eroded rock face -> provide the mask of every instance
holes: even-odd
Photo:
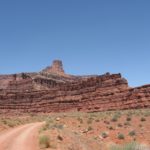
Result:
[[[45,68],[42,72],[48,73],[51,74],[63,75],[66,73],[64,73],[62,61],[58,60],[54,60],[52,64],[52,66]]]
[[[103,75],[89,76],[74,76],[65,74],[63,68],[62,62],[57,60],[58,61],[54,61],[52,66],[45,69],[39,73],[26,73],[10,75],[0,75],[0,113],[12,113],[43,112],[47,113],[52,112],[77,111],[84,111],[88,112],[109,110],[137,108],[150,108],[150,85],[146,85],[141,87],[133,88],[128,87],[127,80],[121,77],[121,74],[111,74],[107,73]]]

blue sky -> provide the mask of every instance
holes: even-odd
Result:
[[[1,0],[0,3],[0,74],[9,74],[19,72],[28,72],[39,71],[46,66],[51,64],[52,60],[57,59],[63,60],[64,66],[67,73],[74,74],[103,74],[107,72],[116,73],[120,72],[129,82],[129,86],[138,86],[150,83],[150,13],[150,0],[78,0],[10,0]]]

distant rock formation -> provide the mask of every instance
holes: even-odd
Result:
[[[58,60],[54,60],[52,66],[50,66],[43,70],[43,72],[49,73],[50,74],[54,74],[60,75],[64,74],[62,75],[66,74],[64,73],[62,61]]]
[[[0,113],[11,113],[15,114],[35,112],[36,113],[64,112],[69,111],[83,111],[87,112],[102,111],[110,110],[127,109],[150,108],[150,85],[147,85],[135,88],[130,88],[126,79],[122,78],[121,74],[113,74],[107,73],[103,75],[79,76],[68,75],[64,71],[62,61],[56,59],[51,66],[45,69],[38,73],[25,73],[9,75],[0,75]]]

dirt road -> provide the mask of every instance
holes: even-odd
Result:
[[[40,127],[41,127],[43,123],[32,123],[30,124],[24,125],[10,130],[2,133],[0,133],[0,150],[38,150],[38,131]]]

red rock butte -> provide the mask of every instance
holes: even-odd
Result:
[[[50,66],[45,69],[44,68],[42,72],[55,74],[58,75],[65,75],[63,68],[63,66],[62,61],[58,60],[54,60],[52,66]]]
[[[127,80],[122,77],[121,74],[113,74],[107,73],[103,75],[77,76],[66,74],[64,71],[62,62],[59,60],[55,60],[51,66],[44,69],[40,72],[34,73],[24,73],[8,75],[0,75],[0,114],[7,113],[19,114],[24,113],[45,113],[56,112],[77,111],[92,112],[101,111],[116,110],[131,109],[146,108],[150,108],[150,85],[145,85],[140,87],[132,88],[128,86]]]

